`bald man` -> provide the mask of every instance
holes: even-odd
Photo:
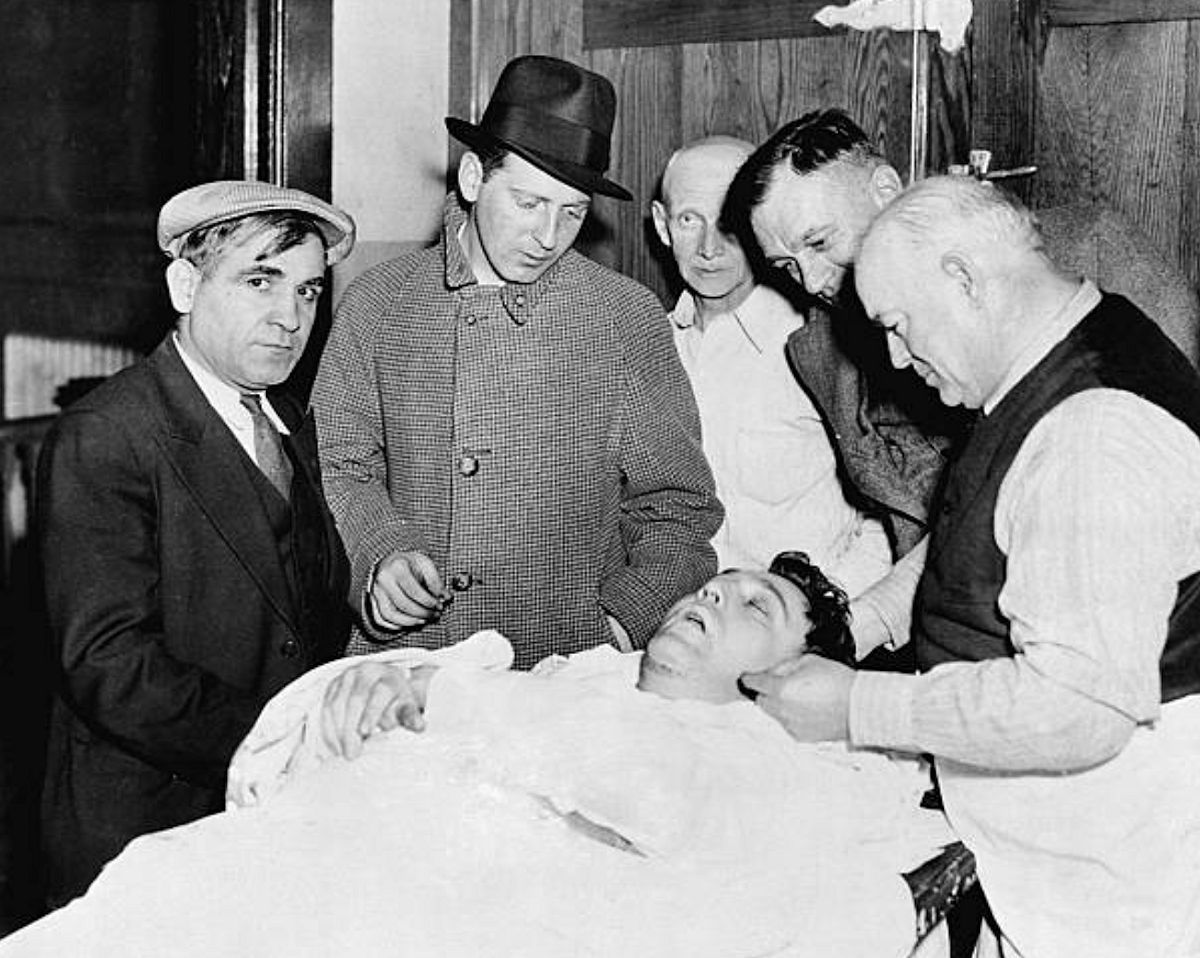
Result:
[[[763,706],[801,740],[848,739],[853,746],[933,755],[948,819],[976,858],[981,884],[1006,941],[1002,954],[1038,958],[1200,955],[1200,584],[1200,377],[1166,335],[1133,304],[1059,268],[1047,255],[1029,212],[1001,191],[967,177],[936,177],[913,185],[878,215],[864,237],[857,259],[856,288],[869,317],[884,330],[893,364],[914,369],[946,403],[983,412],[948,473],[913,608],[912,641],[922,675],[868,674],[806,656],[784,675],[742,677]]]
[[[765,568],[774,554],[787,549],[804,549],[852,596],[888,573],[891,555],[885,528],[846,501],[838,475],[837,460],[820,413],[790,371],[785,354],[787,339],[806,322],[780,294],[756,283],[746,255],[736,239],[717,228],[727,188],[753,146],[743,140],[720,136],[694,141],[674,153],[663,170],[660,197],[651,204],[656,233],[671,252],[685,288],[671,314],[676,345],[695,392],[701,416],[704,450],[713,468],[727,518],[713,540],[720,568]]]

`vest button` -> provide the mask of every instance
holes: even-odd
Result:
[[[467,454],[460,457],[458,465],[459,471],[461,475],[468,477],[475,475],[478,471],[479,467],[479,461],[477,457],[473,455]]]
[[[299,655],[300,651],[299,643],[293,639],[288,639],[280,646],[280,653],[286,658],[293,658]]]

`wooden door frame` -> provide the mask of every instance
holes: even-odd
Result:
[[[332,179],[332,0],[197,0],[197,174],[199,179],[242,178],[263,180],[329,197]]]

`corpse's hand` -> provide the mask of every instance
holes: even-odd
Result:
[[[816,654],[805,654],[766,672],[750,673],[742,677],[742,684],[757,693],[757,704],[768,714],[776,718],[797,741],[846,741],[849,737],[849,715],[850,691],[856,674],[851,668]]]
[[[376,626],[385,630],[403,630],[416,628],[438,618],[451,598],[433,561],[425,552],[392,552],[381,561],[376,568],[370,585],[368,607],[371,618]]]
[[[330,682],[324,697],[320,720],[321,735],[328,748],[335,754],[354,760],[362,751],[363,742],[373,735],[403,726],[413,731],[422,731],[424,727],[423,712],[429,681],[437,667],[425,665],[410,669],[393,663],[364,662],[348,668]]]

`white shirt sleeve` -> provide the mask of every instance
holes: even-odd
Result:
[[[1083,392],[1060,404],[1029,433],[1000,488],[994,522],[995,541],[1009,561],[999,609],[1010,622],[1016,657],[941,666],[922,676],[859,675],[852,695],[851,734],[856,743],[924,751],[981,767],[1017,770],[1067,770],[1105,760],[1123,747],[1136,724],[1154,721],[1159,709],[1158,663],[1179,581],[1200,566],[1200,440],[1181,423],[1134,394],[1106,389]]]

